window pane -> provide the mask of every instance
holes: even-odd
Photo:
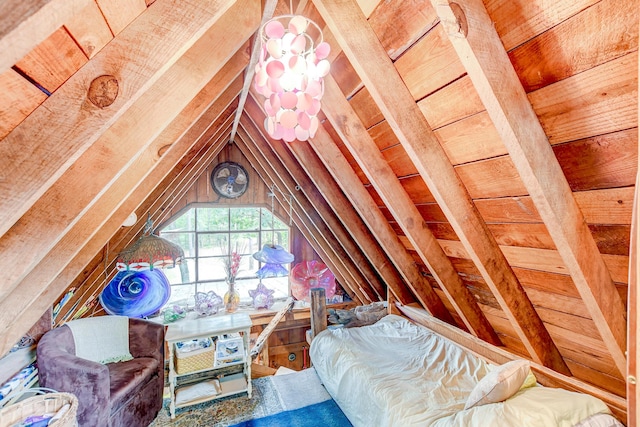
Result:
[[[231,215],[230,230],[258,230],[260,222],[259,209],[255,208],[232,208],[230,213]]]
[[[283,230],[285,231],[274,231],[274,244],[282,246],[284,249],[289,250],[289,234],[288,230]]]
[[[261,242],[263,246],[266,244],[275,244],[274,241],[274,235],[273,231],[269,230],[267,231],[262,231],[261,236]]]
[[[163,270],[169,281],[170,285],[186,283],[195,282],[195,258],[187,258],[180,264],[173,268]]]
[[[272,222],[274,218],[273,214],[269,211],[265,209],[261,209],[261,227],[264,229],[272,229],[273,227],[273,223]]]
[[[197,225],[198,231],[225,231],[229,229],[229,209],[225,208],[197,208]]]
[[[287,230],[289,227],[282,221],[275,216],[274,215],[274,220],[273,229],[282,229]]]
[[[196,257],[195,248],[195,233],[177,233],[173,232],[167,233],[163,231],[160,235],[161,237],[170,241],[176,244],[182,248],[186,257]]]
[[[241,255],[249,255],[259,250],[258,232],[246,232],[244,233],[234,233],[230,235],[231,241],[231,245],[232,251],[235,251]]]
[[[219,280],[223,280],[224,282],[226,276],[223,262],[224,258],[222,257],[210,257],[204,258],[200,257],[198,261],[198,281]]]
[[[180,216],[176,218],[171,223],[164,227],[163,226],[163,231],[195,231],[194,218],[194,211],[195,210],[191,209],[186,212]]]
[[[178,285],[172,286],[172,292],[168,302],[164,307],[171,307],[174,305],[179,305],[183,308],[193,308],[195,305],[195,284],[188,284],[186,285]]]
[[[226,255],[228,252],[228,235],[221,233],[204,233],[202,234],[198,234],[198,256],[201,257],[205,256]]]

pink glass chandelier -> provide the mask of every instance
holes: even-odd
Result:
[[[323,78],[329,73],[330,65],[327,59],[330,51],[329,43],[322,41],[322,31],[316,23],[300,15],[282,15],[271,19],[265,23],[260,32],[262,41],[261,55],[256,65],[254,82],[257,92],[265,97],[264,108],[267,115],[265,122],[265,129],[271,138],[291,142],[295,140],[305,141],[314,136],[319,126],[317,115],[320,110],[324,86]],[[314,38],[308,32],[316,32],[320,42],[314,47]]]

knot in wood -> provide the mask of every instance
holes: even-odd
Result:
[[[447,4],[439,4],[438,7],[442,9],[438,11],[441,21],[447,32],[450,36],[466,38],[468,33],[468,25],[465,13],[459,4],[452,2]]]
[[[88,94],[88,98],[91,103],[100,108],[105,108],[111,105],[115,100],[117,98],[119,87],[117,79],[111,75],[101,75],[92,81],[89,87]]]

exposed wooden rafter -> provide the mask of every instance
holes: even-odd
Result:
[[[331,233],[319,217],[315,219],[316,223],[307,216],[309,212],[305,210],[303,205],[298,203],[305,195],[296,195],[292,208],[295,215],[293,219],[297,227],[329,267],[336,277],[343,285],[353,298],[362,302],[368,300],[364,296],[364,292],[359,289],[360,283],[354,277],[355,269],[343,252],[339,254],[335,252],[339,249],[332,246],[326,238]],[[269,186],[275,185],[277,187],[288,190],[287,186],[283,181],[273,165],[266,160],[262,154],[253,144],[253,140],[241,126],[238,130],[239,139],[237,143],[244,155],[250,160],[265,183]],[[290,201],[274,196],[286,210]],[[282,174],[283,169],[279,169]]]
[[[304,143],[282,144],[283,147],[287,147],[293,155],[297,158],[299,165],[305,169],[308,177],[312,180],[333,210],[341,220],[379,274],[396,295],[397,299],[405,304],[416,301],[411,292],[405,284],[400,273],[394,267],[374,237],[376,229],[367,227],[354,208],[350,200],[344,195],[334,177],[332,177],[310,146],[312,140]],[[250,98],[246,106],[246,111],[256,125],[264,120],[264,113],[260,108],[254,98]],[[361,189],[364,194],[372,202],[371,196],[365,191],[360,182],[347,164],[341,168],[336,165],[342,175],[347,175],[351,171],[354,178],[354,186]],[[371,208],[376,210],[381,217],[380,225],[389,232],[393,232],[374,204]],[[421,278],[420,274],[416,270],[416,279]],[[411,260],[409,265],[415,267],[415,263]],[[326,139],[327,134],[319,130]],[[332,142],[327,141],[328,146],[333,146]],[[398,241],[394,233],[393,238]],[[397,249],[402,250],[400,244]],[[344,188],[349,191],[350,187]]]
[[[455,48],[511,157],[572,278],[621,374],[626,373],[626,322],[624,305],[612,280],[608,269],[579,208],[546,135],[531,105],[482,1],[476,0],[458,0],[456,4],[445,0],[431,0]]]
[[[316,6],[352,65],[362,80],[429,188],[496,298],[533,360],[560,372],[571,374],[555,344],[476,208],[410,93],[367,22],[359,7],[351,0],[313,0]]]
[[[159,0],[124,30],[9,134],[0,146],[0,191],[4,195],[0,200],[0,236],[4,234],[102,134],[111,125],[117,120],[162,76],[180,59],[187,50],[215,24],[236,1],[220,0],[212,2]],[[119,83],[118,95],[108,108],[100,108],[87,100],[87,93],[90,83],[96,78],[103,75],[115,76]],[[250,11],[252,3],[248,1],[245,8]],[[254,32],[259,20],[259,15],[254,24]],[[253,15],[247,14],[242,20]]]
[[[282,141],[267,141],[266,137],[260,132],[255,122],[245,123],[245,130],[250,134],[255,145],[264,153],[270,147],[273,153],[291,175],[302,193],[306,196],[310,203],[312,208],[316,210],[320,216],[327,224],[342,247],[366,280],[365,286],[370,287],[373,292],[365,292],[372,301],[378,301],[386,299],[386,288],[364,254],[361,245],[354,240],[350,229],[347,224],[340,221],[339,217],[332,212],[325,198],[298,163],[285,148]],[[244,120],[250,121],[249,117]]]

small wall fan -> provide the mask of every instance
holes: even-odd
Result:
[[[248,187],[249,177],[247,172],[242,165],[234,162],[222,162],[215,166],[211,174],[210,180],[213,189],[219,196],[232,199],[240,197],[241,195],[245,193]]]

